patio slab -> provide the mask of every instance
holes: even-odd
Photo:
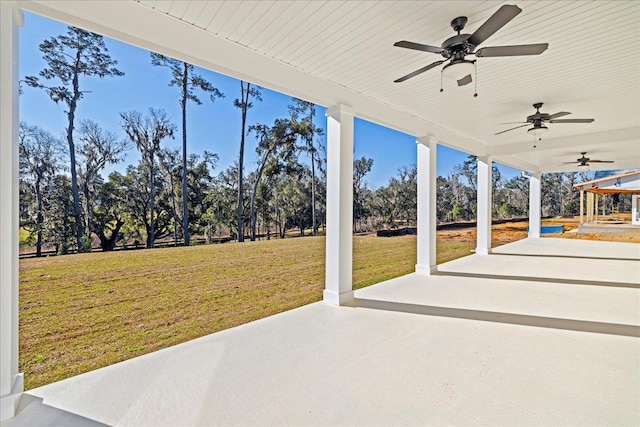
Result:
[[[439,266],[438,273],[444,274],[504,279],[557,282],[584,284],[637,287],[640,282],[640,245],[629,243],[607,242],[572,239],[552,238],[543,238],[539,239],[526,239],[493,249],[492,255],[479,255],[461,258]]]
[[[2,425],[93,425],[153,426],[204,425],[640,425],[640,245],[551,239],[529,239],[499,248],[491,256],[474,255],[439,266],[440,274],[431,276],[412,274],[356,291],[353,305],[340,307],[319,302],[26,392],[18,416]],[[597,261],[596,272],[584,275],[585,264]]]

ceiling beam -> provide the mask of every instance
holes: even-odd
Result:
[[[579,167],[575,164],[561,165],[563,164],[552,165],[541,170],[541,172],[546,173],[575,172],[573,171],[583,172],[601,170],[613,170],[638,169],[638,159],[630,158],[628,159],[616,159],[614,164],[606,163],[590,163],[590,165],[586,167]]]
[[[498,157],[493,157],[493,161],[510,167],[518,170],[530,172],[535,173],[541,172],[538,166],[519,158],[512,156],[500,156]]]

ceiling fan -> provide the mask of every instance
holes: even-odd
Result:
[[[578,167],[587,167],[592,163],[614,163],[614,161],[605,160],[601,160],[591,159],[586,157],[586,152],[581,152],[582,156],[575,161],[567,162],[563,162],[563,164],[577,164]]]
[[[537,138],[548,131],[548,127],[544,125],[547,123],[590,123],[594,121],[594,119],[557,119],[572,113],[568,112],[560,112],[552,114],[542,113],[541,114],[540,109],[544,103],[536,103],[532,105],[536,109],[536,113],[527,117],[525,122],[500,123],[503,124],[519,124],[521,125],[496,133],[495,135],[502,134],[517,129],[531,125],[534,125],[527,132]]]
[[[445,59],[433,63],[397,79],[394,83],[400,83],[447,62],[441,71],[441,77],[456,79],[458,86],[465,86],[473,81],[471,74],[475,71],[475,60],[469,60],[464,57],[472,54],[478,57],[500,57],[530,55],[539,55],[548,48],[548,43],[491,47],[487,47],[475,50],[478,46],[509,22],[522,11],[519,7],[512,5],[503,5],[472,34],[461,34],[467,21],[467,17],[458,17],[452,20],[450,25],[458,34],[445,40],[440,47],[421,44],[403,40],[396,42],[394,46],[442,55]]]

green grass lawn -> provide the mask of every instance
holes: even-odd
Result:
[[[20,370],[25,373],[25,388],[29,389],[193,339],[208,334],[321,300],[324,283],[324,236],[291,239],[186,247],[84,254],[20,260]],[[381,238],[367,236],[354,238],[354,289],[412,272],[415,266],[416,236]],[[438,242],[439,263],[468,254],[472,243]]]

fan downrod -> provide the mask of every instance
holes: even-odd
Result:
[[[462,29],[464,29],[465,26],[467,22],[467,17],[461,16],[463,17],[458,17],[452,20],[450,24],[454,31],[458,32],[458,35]]]
[[[543,105],[543,103],[536,103],[532,105],[534,106],[533,107],[537,109],[539,114],[539,110]]]

